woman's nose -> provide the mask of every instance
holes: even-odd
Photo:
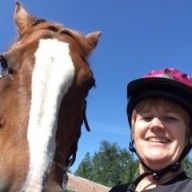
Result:
[[[164,124],[160,118],[156,117],[154,117],[151,122],[151,127],[158,128],[164,128]]]

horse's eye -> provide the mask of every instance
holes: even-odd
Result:
[[[2,77],[3,71],[1,65],[0,68],[0,80]]]
[[[1,79],[4,73],[8,68],[8,65],[6,60],[4,56],[2,55],[0,55],[0,79]]]
[[[5,70],[7,68],[8,68],[7,62],[4,56],[2,55],[0,55],[0,64],[2,69]]]

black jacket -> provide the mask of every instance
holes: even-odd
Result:
[[[192,178],[188,178],[185,173],[181,173],[173,179],[163,185],[160,186],[156,188],[145,190],[145,192],[192,192]],[[123,184],[125,185],[116,186],[112,188],[109,192],[127,192],[127,187],[128,189],[129,184]]]

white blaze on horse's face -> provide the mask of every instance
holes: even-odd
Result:
[[[55,139],[57,123],[57,118],[58,114],[60,103],[68,89],[71,85],[73,81],[75,70],[72,60],[69,53],[69,46],[67,43],[59,41],[56,39],[42,39],[39,41],[39,45],[35,53],[35,62],[34,69],[32,75],[32,95],[28,129],[28,138],[30,154],[29,155],[30,159],[30,163],[28,177],[24,189],[25,192],[34,191],[42,191],[41,186],[43,186],[43,181],[46,176],[49,164],[53,159],[55,151],[56,144],[55,143]]]

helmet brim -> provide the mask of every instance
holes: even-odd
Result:
[[[152,97],[152,98],[156,97],[165,98],[174,102],[183,107],[189,114],[192,119],[192,90],[188,86],[181,83],[173,79],[158,77],[154,77],[156,78],[143,78],[132,81],[128,84],[127,90],[128,102],[127,111],[129,122],[130,124],[131,122],[131,118],[132,112],[134,108],[137,104],[140,101],[144,99]]]

